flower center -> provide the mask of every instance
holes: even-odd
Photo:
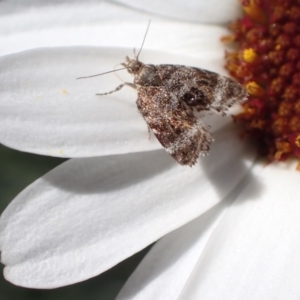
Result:
[[[245,125],[247,134],[255,138],[258,144],[259,152],[265,156],[271,161],[282,161],[291,156],[300,157],[300,0],[240,0],[245,13],[242,18],[230,24],[232,35],[222,38],[228,42],[235,42],[238,46],[237,50],[226,54],[226,67],[232,76],[245,86],[249,94],[249,98],[243,105],[243,112],[233,117],[237,121],[242,121]],[[300,169],[300,163],[296,169]]]

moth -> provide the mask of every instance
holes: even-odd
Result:
[[[159,65],[145,64],[139,61],[139,55],[143,46],[150,23],[149,22],[143,42],[139,52],[133,59],[126,57],[125,62],[121,64],[124,68],[115,70],[114,71],[125,69],[134,77],[133,83],[124,82],[111,92],[95,95],[107,95],[118,91],[122,88],[127,85],[137,90],[137,108],[158,140],[165,149],[179,164],[191,166],[195,165],[199,156],[206,155],[209,151],[213,139],[206,125],[196,116],[198,112],[207,111],[213,111],[225,115],[225,111],[234,104],[243,102],[247,97],[247,93],[242,85],[230,78],[207,70],[180,65],[175,65],[163,64]],[[108,72],[80,78],[87,78],[101,75],[109,72]]]

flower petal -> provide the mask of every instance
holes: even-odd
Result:
[[[0,141],[7,146],[24,151],[41,154],[64,157],[84,157],[133,152],[162,148],[155,138],[148,139],[147,126],[135,105],[136,91],[126,86],[120,91],[107,96],[95,96],[95,94],[110,91],[120,84],[120,80],[114,73],[90,79],[76,80],[77,77],[93,74],[110,70],[130,51],[126,49],[83,47],[69,47],[65,48],[43,48],[10,55],[0,58],[0,80],[2,84],[0,102]],[[178,63],[197,66],[202,65],[210,69],[217,66],[211,60],[201,61],[186,57],[164,53],[144,51],[142,56],[153,63],[166,63],[174,61]],[[126,71],[118,72],[123,80],[133,82]]]
[[[0,34],[7,35],[19,32],[20,33],[31,31],[36,32],[43,29],[71,27],[75,26],[81,28],[86,25],[99,24],[103,22],[114,22],[118,21],[120,28],[122,28],[122,22],[131,21],[131,22],[142,21],[146,23],[151,19],[151,15],[143,13],[137,11],[109,1],[90,0],[85,2],[72,0],[68,1],[41,1],[37,0],[23,1],[14,1],[9,0],[0,2]],[[155,19],[160,20],[166,19],[159,17],[154,17]]]
[[[204,250],[209,240],[215,229],[220,223],[233,202],[239,195],[242,190],[251,177],[251,173],[250,172],[224,200],[193,221],[161,238],[150,250],[126,283],[120,292],[117,298],[118,300],[125,299],[179,299],[183,289],[192,273],[199,258]]]
[[[43,29],[56,28],[62,29],[68,27],[77,27],[79,31],[84,30],[84,26],[91,25],[100,25],[107,22],[119,24],[119,29],[126,35],[126,30],[123,29],[123,22],[146,22],[150,19],[155,23],[157,22],[170,21],[167,16],[174,18],[191,22],[218,24],[223,24],[237,18],[240,12],[240,6],[236,0],[224,0],[221,2],[217,0],[209,1],[189,1],[189,4],[181,0],[160,2],[156,1],[147,2],[145,1],[130,1],[124,0],[113,3],[106,1],[87,1],[83,3],[79,1],[49,1],[45,2],[37,1],[0,1],[0,34],[7,35],[18,32],[23,33],[29,31],[36,32]],[[179,23],[184,24],[184,22]]]
[[[218,57],[223,58],[224,48],[220,41],[220,37],[226,34],[226,29],[221,26],[214,26],[168,20],[167,18],[157,17],[113,3],[94,1],[85,3],[70,1],[51,1],[33,3],[19,2],[12,5],[7,2],[0,1],[0,34],[2,43],[0,51],[0,55],[8,54],[38,47],[48,47],[82,45],[129,47],[140,47],[146,28],[148,20],[152,20],[149,32],[144,47],[161,51],[165,51],[187,55],[201,56],[207,52],[219,52]]]
[[[150,12],[163,16],[166,16],[190,22],[221,24],[226,23],[238,17],[241,9],[237,0],[212,0],[208,1],[202,0],[189,0],[188,3],[184,0],[163,1],[157,0],[148,1],[146,0],[115,0],[115,1],[143,11]]]
[[[219,222],[221,217],[225,212],[223,201],[193,221],[161,238],[151,249],[128,280],[117,297],[118,300],[125,299],[178,299],[202,252],[211,234]]]
[[[248,185],[223,219],[219,224],[202,254],[194,271],[182,294],[180,299],[297,299],[300,294],[300,262],[299,258],[300,244],[299,234],[300,222],[299,214],[300,208],[299,172],[295,170],[295,163],[290,166],[273,164],[266,167],[259,165],[253,171],[255,177]],[[257,181],[265,188],[261,192],[257,192]]]
[[[79,22],[62,26],[45,26],[49,23],[56,23],[57,15],[53,13],[52,18],[45,13],[45,17],[48,21],[46,25],[37,23],[33,30],[30,26],[32,25],[32,18],[19,24],[21,29],[15,31],[15,23],[12,23],[14,30],[8,33],[1,34],[2,46],[0,50],[0,55],[3,55],[39,47],[49,47],[83,45],[127,47],[131,48],[128,54],[132,54],[132,47],[140,48],[146,28],[148,19],[137,20],[130,18],[121,22],[112,17],[112,20],[107,20],[105,9],[97,22],[80,24]],[[145,42],[144,49],[152,49],[162,51],[166,51],[183,55],[192,55],[200,58],[208,54],[216,53],[218,58],[224,58],[224,46],[220,41],[220,37],[228,33],[225,27],[167,21],[158,19],[153,19]],[[2,27],[5,28],[5,21]],[[11,22],[9,18],[6,22]]]
[[[201,159],[200,164],[190,168],[177,165],[165,151],[160,151],[96,158],[70,160],[47,174],[23,191],[8,207],[1,217],[0,224],[0,245],[2,253],[1,258],[5,266],[5,277],[17,285],[40,288],[51,288],[70,284],[87,279],[104,271],[155,241],[165,234],[175,229],[201,214],[222,200],[237,184],[241,180],[252,164],[254,153],[247,143],[242,143],[231,125],[215,134],[216,141],[213,146],[209,157]]]

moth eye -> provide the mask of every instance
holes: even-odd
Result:
[[[189,92],[188,92],[184,94],[183,99],[183,100],[189,104],[193,102],[195,99],[195,95]]]
[[[202,91],[195,88],[191,88],[190,91],[187,92],[183,95],[182,100],[186,102],[188,105],[193,106],[201,105],[205,105],[205,96],[203,92]]]

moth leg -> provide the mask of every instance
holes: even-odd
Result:
[[[136,89],[136,85],[132,83],[124,83],[134,89]]]
[[[129,86],[133,88],[136,88],[135,84],[132,83],[128,83],[126,82],[122,84],[117,87],[113,90],[105,93],[97,93],[96,95],[102,96],[114,93],[122,89],[125,85]]]

